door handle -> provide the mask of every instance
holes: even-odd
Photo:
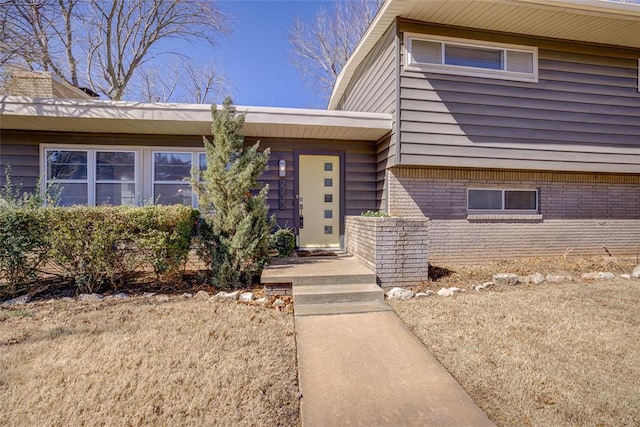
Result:
[[[300,215],[299,220],[299,227],[300,229],[304,228],[304,216]]]

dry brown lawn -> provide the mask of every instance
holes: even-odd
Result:
[[[271,310],[235,304],[176,298],[164,303],[139,297],[122,302],[81,303],[62,301],[32,304],[18,310],[0,310],[0,424],[12,426],[87,426],[98,425],[121,426],[158,425],[175,426],[240,425],[298,425],[299,407],[293,316]]]
[[[500,426],[640,426],[640,281],[616,279],[612,282],[523,285],[480,293],[468,290],[451,298],[432,297],[423,299],[392,303],[396,312],[467,391],[476,403]]]

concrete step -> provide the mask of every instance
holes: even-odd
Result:
[[[344,314],[351,314],[375,312],[390,311],[391,307],[383,301],[368,301],[364,302],[349,302],[341,303],[319,304],[297,304],[294,306],[295,316],[331,315]]]
[[[326,285],[359,283],[363,284],[376,283],[376,275],[372,270],[353,257],[343,256],[334,257],[273,259],[271,264],[264,269],[260,282],[266,285],[281,284],[288,284],[308,286],[315,285]]]
[[[375,284],[349,283],[347,284],[335,284],[319,286],[317,285],[295,285],[293,288],[294,305],[310,304],[326,304],[337,303],[360,302],[380,301],[384,302],[384,290]]]
[[[316,274],[318,275],[297,277],[296,285],[307,286],[317,286],[338,285],[367,284],[376,283],[376,277],[375,273],[367,273],[363,274],[348,274],[326,275]]]

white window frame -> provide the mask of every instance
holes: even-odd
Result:
[[[404,33],[404,70],[477,77],[538,83],[538,48],[533,46],[516,45],[510,44],[489,42],[448,37],[413,33]],[[445,45],[476,48],[491,49],[503,52],[504,68],[499,70],[476,67],[445,64]],[[437,43],[441,44],[441,63],[437,64],[417,62],[413,60],[412,51],[412,44],[413,40]],[[507,71],[507,51],[531,53],[533,57],[533,71],[529,73]]]
[[[62,185],[67,183],[72,184],[85,184],[87,187],[87,197],[86,204],[91,205],[91,200],[95,200],[95,183],[92,189],[91,181],[92,173],[95,177],[95,159],[94,155],[89,148],[69,147],[48,147],[43,150],[42,160],[43,162],[43,184],[45,189],[52,185],[58,184]],[[85,179],[49,179],[48,174],[48,167],[47,160],[49,152],[54,152],[59,151],[82,152],[87,154],[87,170]]]
[[[199,166],[199,157],[202,152],[198,151],[190,151],[174,150],[170,149],[154,150],[151,151],[151,189],[154,205],[157,199],[157,196],[155,192],[155,188],[156,184],[162,185],[163,184],[176,185],[182,183],[190,185],[190,182],[185,180],[181,181],[155,180],[155,154],[191,154],[191,165],[190,170],[192,170],[195,164]],[[191,206],[197,207],[198,205],[196,193],[191,187]]]
[[[138,205],[139,181],[138,177],[139,173],[139,160],[138,162],[139,155],[138,151],[125,148],[120,149],[111,147],[107,149],[99,148],[92,148],[93,152],[93,162],[92,166],[93,170],[93,205],[96,205],[97,191],[97,184],[134,184],[134,199],[133,206]],[[98,180],[97,173],[97,152],[103,153],[107,152],[126,153],[134,153],[134,175],[133,180],[126,181],[118,180]]]
[[[206,154],[204,147],[141,146],[119,145],[62,144],[42,143],[40,147],[40,167],[42,179],[40,189],[43,195],[48,183],[55,182],[62,184],[66,182],[73,183],[86,183],[88,187],[87,192],[87,205],[95,207],[96,191],[96,152],[133,152],[135,156],[134,182],[135,186],[135,205],[141,205],[155,202],[154,195],[154,164],[153,153],[157,152],[170,153],[184,153],[191,154],[193,160],[199,165],[200,154]],[[47,180],[47,153],[51,151],[72,151],[87,152],[87,180]],[[192,190],[192,207],[198,207],[197,197]],[[105,184],[106,181],[99,181]]]
[[[539,190],[536,188],[509,188],[503,187],[497,188],[486,187],[482,188],[467,188],[466,195],[466,200],[467,212],[472,213],[525,213],[523,214],[532,213],[538,213],[539,209]],[[501,209],[471,209],[469,206],[469,191],[501,191],[502,195],[501,200]],[[535,209],[505,209],[506,199],[506,191],[518,191],[535,192]]]
[[[97,184],[125,183],[129,184],[133,183],[135,188],[134,193],[139,194],[139,152],[126,146],[118,147],[111,146],[105,147],[77,146],[47,144],[42,146],[43,189],[51,184],[80,183],[87,185],[87,196],[86,205],[91,206],[96,206],[96,188]],[[48,152],[65,151],[83,152],[87,153],[87,178],[83,180],[63,179],[54,179],[50,180],[48,177],[47,162]],[[108,180],[97,180],[97,152],[107,152],[130,153],[134,153],[134,177],[133,181]],[[138,196],[135,197],[134,205],[138,205]]]

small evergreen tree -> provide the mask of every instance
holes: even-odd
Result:
[[[201,225],[197,246],[198,252],[211,270],[211,280],[214,285],[225,288],[235,288],[247,283],[265,266],[268,260],[268,244],[271,225],[274,221],[268,218],[268,208],[266,201],[268,186],[259,188],[258,178],[266,170],[269,153],[268,149],[258,152],[259,142],[250,147],[244,148],[244,138],[239,132],[244,122],[244,114],[237,114],[230,98],[226,98],[220,111],[212,105],[212,128],[213,142],[203,138],[206,151],[207,169],[201,172],[194,167],[191,178],[192,185],[199,197],[199,205],[204,221]]]

